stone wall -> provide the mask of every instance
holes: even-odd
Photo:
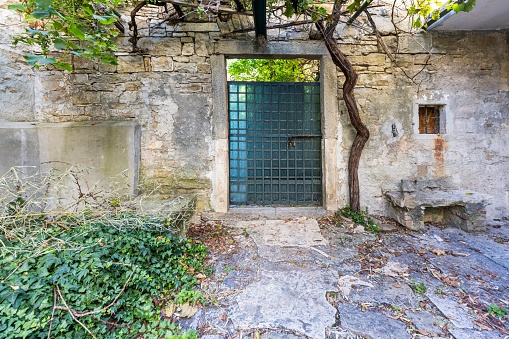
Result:
[[[495,202],[488,211],[488,218],[500,217],[509,213],[509,73],[508,32],[435,32],[401,37],[397,47],[387,12],[379,8],[373,14],[388,46],[398,52],[396,66],[382,51],[373,35],[367,35],[354,28],[340,25],[336,32],[342,50],[347,53],[359,73],[356,95],[363,118],[372,134],[360,163],[361,205],[370,207],[370,212],[385,214],[386,204],[381,191],[396,188],[401,179],[415,178],[444,179],[461,188],[470,189],[493,195]],[[144,19],[139,19],[142,36],[138,44],[143,52],[133,55],[126,37],[119,38],[119,66],[106,66],[76,59],[72,61],[75,71],[71,74],[53,70],[33,71],[24,64],[19,50],[9,47],[8,36],[20,21],[16,14],[8,13],[4,2],[0,2],[0,15],[14,25],[0,28],[0,89],[2,106],[8,107],[0,113],[0,121],[33,121],[42,122],[136,120],[141,126],[141,157],[140,178],[147,189],[157,185],[169,194],[199,193],[198,209],[214,208],[213,180],[228,174],[217,171],[217,128],[226,128],[215,123],[215,114],[226,106],[213,95],[212,58],[225,57],[220,46],[226,42],[239,40],[237,55],[247,56],[260,49],[270,54],[271,46],[284,41],[287,47],[298,41],[305,45],[314,32],[311,25],[297,29],[269,31],[267,46],[257,47],[250,34],[222,36],[226,32],[244,27],[250,23],[237,18],[227,27],[222,23],[186,23],[176,26],[161,24],[161,12],[155,7],[146,8]],[[334,131],[338,141],[327,154],[335,154],[337,165],[333,182],[337,205],[342,206],[347,202],[346,164],[353,134],[343,102],[339,99],[339,123]],[[428,136],[416,133],[418,104],[443,104],[446,118],[446,134]],[[280,57],[287,55],[284,47],[275,54]],[[323,69],[322,74],[337,74],[331,69]],[[338,70],[340,84],[343,78]],[[341,85],[337,95],[341,98]]]

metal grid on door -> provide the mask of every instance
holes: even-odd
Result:
[[[322,203],[321,168],[321,155],[320,88],[319,83],[238,82],[237,82],[228,82],[229,108],[230,183],[230,205],[315,205]]]

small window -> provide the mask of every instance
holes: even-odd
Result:
[[[445,130],[443,122],[443,117],[441,117],[441,106],[437,105],[420,105],[418,113],[419,117],[419,134],[444,134]]]

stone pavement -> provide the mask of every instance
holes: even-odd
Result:
[[[294,218],[268,219],[261,217],[251,221],[247,216],[207,216],[201,225],[209,228],[199,238],[211,247],[210,262],[216,271],[202,281],[202,289],[214,302],[200,309],[192,318],[178,320],[184,329],[197,329],[202,338],[277,338],[281,339],[310,338],[454,338],[458,339],[481,338],[509,338],[508,316],[499,318],[488,312],[488,306],[493,305],[509,309],[509,222],[501,221],[489,226],[485,234],[468,234],[458,229],[427,226],[425,233],[417,233],[386,224],[383,228],[390,231],[375,235],[366,232],[348,220],[332,216],[316,219],[303,217],[291,212]]]

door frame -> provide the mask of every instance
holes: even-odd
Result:
[[[322,147],[322,193],[324,209],[331,211],[337,210],[339,205],[339,192],[344,190],[338,186],[340,170],[338,166],[338,157],[341,153],[341,126],[339,122],[338,105],[338,93],[336,67],[332,61],[323,41],[268,42],[261,44],[255,41],[219,40],[213,46],[214,53],[210,59],[212,74],[212,98],[213,102],[212,117],[212,152],[213,161],[211,175],[211,207],[215,212],[224,213],[228,212],[229,206],[229,148],[228,135],[229,131],[226,62],[226,58],[297,58],[318,59],[320,63],[320,91]]]

